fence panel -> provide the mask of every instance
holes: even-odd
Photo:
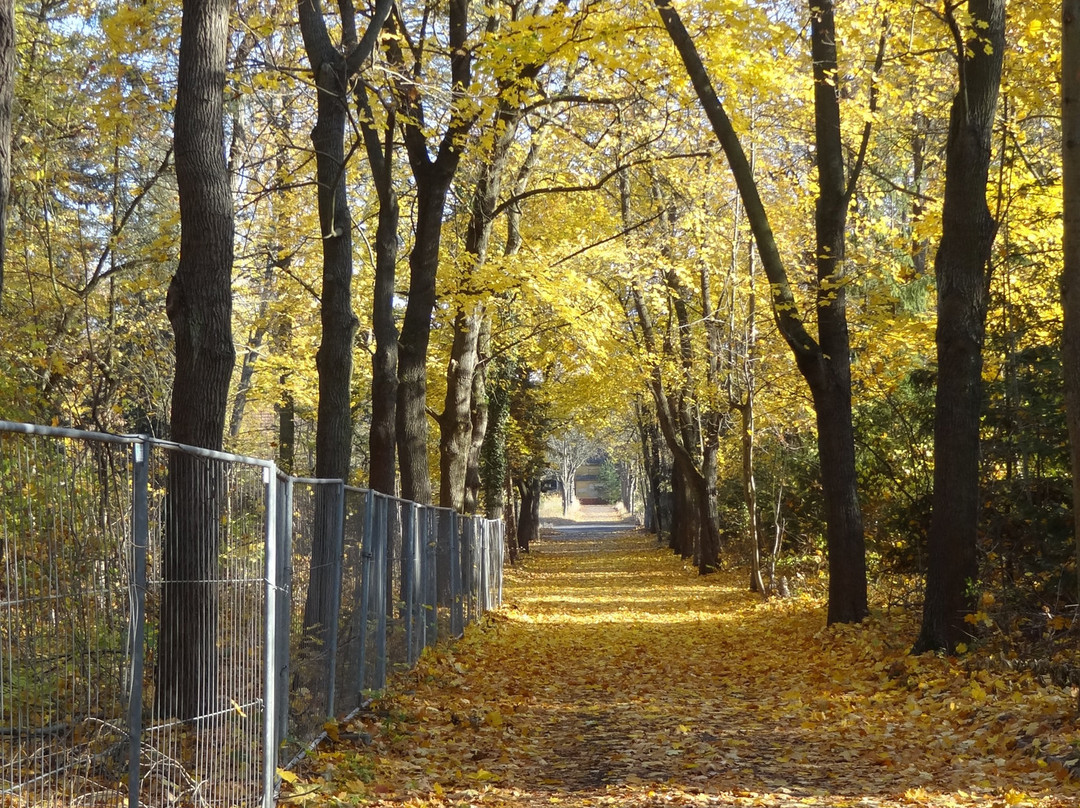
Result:
[[[328,717],[334,714],[334,684],[336,677],[338,623],[334,607],[342,575],[341,528],[344,524],[342,488],[340,482],[297,478],[292,482],[290,610],[288,665],[288,683],[289,701],[284,757],[290,760],[303,750],[304,746],[321,732]]]
[[[146,661],[142,705],[146,719],[141,742],[140,799],[150,805],[185,803],[213,806],[259,805],[263,792],[267,633],[266,593],[267,535],[267,467],[164,444],[151,454],[149,500],[150,510],[146,592]]]
[[[414,664],[425,646],[459,633],[501,597],[501,525],[343,485],[341,481],[294,478],[277,473],[272,463],[137,437],[120,437],[0,422],[0,800],[5,805],[196,805],[208,808],[272,808],[277,766],[287,765],[319,737],[327,719],[344,717],[362,706],[366,691],[383,689],[390,674]]]
[[[129,677],[134,634],[130,547],[132,452],[131,442],[92,441],[0,432],[0,792],[16,804],[72,804],[77,796],[92,794],[99,805],[123,804],[127,785]]]

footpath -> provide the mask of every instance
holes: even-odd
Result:
[[[1070,694],[1024,674],[972,670],[957,658],[907,655],[915,616],[893,613],[856,627],[826,628],[822,603],[800,598],[766,603],[745,590],[742,576],[719,574],[703,578],[630,524],[555,525],[507,575],[504,609],[470,630],[460,643],[432,652],[353,724],[338,729],[287,788],[281,804],[529,807],[707,805],[818,806],[1030,806],[1060,808],[1080,806],[1080,788],[1074,778],[1080,747]]]

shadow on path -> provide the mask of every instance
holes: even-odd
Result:
[[[505,608],[468,633],[455,649],[435,652],[399,683],[400,693],[384,701],[365,730],[375,735],[376,783],[371,799],[412,806],[531,808],[535,806],[665,805],[860,806],[1077,806],[1078,790],[999,731],[984,687],[972,702],[970,684],[947,659],[929,658],[909,669],[904,637],[875,625],[826,630],[821,605],[796,601],[762,603],[737,576],[699,577],[646,534],[605,519],[568,525],[549,525],[531,553],[507,573]],[[1009,695],[1012,713],[1033,705]]]

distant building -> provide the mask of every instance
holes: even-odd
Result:
[[[602,457],[594,457],[579,467],[575,480],[575,497],[580,504],[587,505],[609,504],[602,491],[600,484],[600,471],[604,461]]]

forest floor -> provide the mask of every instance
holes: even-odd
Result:
[[[401,677],[371,709],[310,757],[283,795],[281,804],[413,806],[417,808],[632,806],[1035,806],[1053,808],[1080,806],[1080,736],[1073,695],[1024,673],[980,670],[977,657],[909,656],[916,616],[894,610],[856,626],[825,628],[824,604],[807,597],[765,602],[746,590],[744,576],[721,573],[704,578],[612,513],[604,525],[594,515],[590,527],[556,524],[518,565],[507,569],[504,608],[469,629],[463,641],[426,653],[417,669]],[[349,738],[370,737],[370,745],[351,743]]]

